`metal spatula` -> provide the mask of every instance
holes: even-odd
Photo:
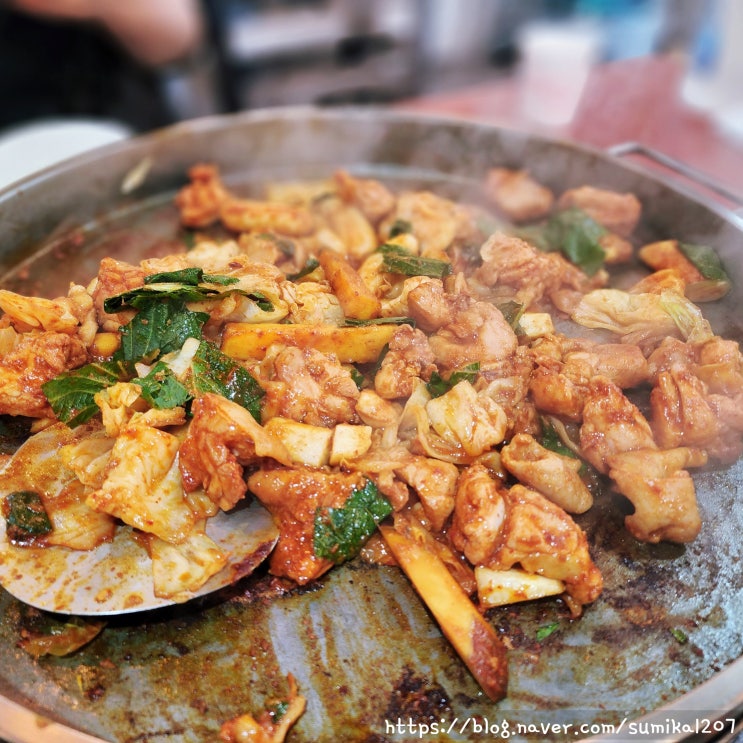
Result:
[[[229,513],[221,512],[207,521],[206,533],[227,557],[227,565],[196,591],[171,599],[155,596],[153,585],[152,564],[146,549],[134,536],[130,526],[119,526],[112,541],[104,543],[89,551],[75,550],[58,546],[37,547],[15,545],[8,541],[5,518],[0,517],[0,584],[11,594],[27,604],[48,611],[83,616],[102,616],[155,609],[207,594],[229,585],[252,572],[270,553],[278,538],[278,532],[269,513],[257,502]],[[14,456],[23,458],[24,468],[6,467],[0,474],[0,501],[10,492],[27,489],[30,468],[42,473],[34,479],[42,479],[47,488],[58,482],[61,487],[69,475],[58,454],[59,442],[51,432],[46,438],[39,434],[29,439]]]

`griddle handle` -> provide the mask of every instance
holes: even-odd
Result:
[[[718,194],[739,207],[743,206],[743,195],[734,192],[717,182],[714,178],[699,170],[642,143],[631,141],[613,145],[606,150],[608,154],[615,157],[623,157],[629,155],[640,155],[672,170],[687,179],[703,186]]]

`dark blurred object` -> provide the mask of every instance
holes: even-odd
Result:
[[[17,9],[6,3],[0,3],[0,93],[3,103],[0,113],[0,127],[5,128],[42,119],[76,117],[111,119],[128,125],[136,131],[143,131],[171,123],[178,118],[163,90],[164,67],[157,55],[157,36],[150,37],[151,27],[143,26],[142,35],[147,42],[141,55],[137,58],[136,22],[147,23],[147,17],[136,15],[126,16],[124,7],[116,8],[118,22],[123,17],[128,25],[122,37],[115,37],[115,29],[107,26],[103,17],[92,19],[64,17],[61,9],[58,16]],[[189,51],[189,39],[179,31],[183,39],[183,50]],[[25,3],[31,11],[35,9],[35,3]]]
[[[49,22],[24,15],[0,6],[0,37],[3,41],[0,57],[0,89],[4,103],[0,110],[0,126],[5,127],[43,118],[74,116],[88,116],[119,120],[140,131],[167,124],[173,120],[173,115],[161,93],[158,73],[135,62],[100,30],[82,24]]]
[[[228,111],[279,105],[308,104],[376,103],[399,99],[417,91],[423,67],[420,63],[420,21],[424,0],[308,0],[203,0],[211,31],[211,45],[217,56],[218,73],[216,77],[221,110]]]

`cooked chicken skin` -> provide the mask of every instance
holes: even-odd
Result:
[[[652,424],[656,440],[661,448],[672,448],[680,446],[710,446],[721,433],[721,428],[714,410],[709,404],[706,386],[701,380],[685,368],[679,368],[659,373],[656,385],[651,393]]]
[[[431,458],[419,456],[413,456],[410,461],[394,470],[395,474],[403,481],[410,485],[419,498],[425,514],[433,530],[440,531],[453,511],[455,500],[455,492],[459,475],[458,469],[455,465]]]
[[[340,422],[356,422],[355,404],[360,392],[348,370],[340,365],[336,359],[311,348],[302,349],[290,346],[275,346],[270,350],[260,367],[256,369],[257,375],[266,393],[263,404],[264,418],[283,416],[303,423],[328,427]]]
[[[590,279],[579,269],[557,253],[544,253],[524,240],[496,231],[480,248],[482,264],[475,273],[475,277],[486,286],[493,287],[497,286],[500,290],[509,289],[512,299],[528,308],[563,287],[579,290],[584,290],[600,278]]]
[[[375,390],[383,399],[391,400],[410,397],[418,380],[428,381],[435,370],[434,354],[424,333],[406,324],[396,330],[389,344],[389,348],[374,379]]]
[[[580,460],[555,453],[542,446],[529,434],[516,434],[508,444],[501,449],[501,459],[506,469],[524,484],[536,490],[569,513],[583,513],[589,509],[593,503],[593,497],[579,475],[581,464]]]
[[[392,212],[396,204],[396,198],[389,189],[379,181],[372,179],[357,178],[343,170],[337,170],[334,175],[334,180],[341,198],[347,202],[355,205],[362,211],[369,221],[375,224]]]
[[[518,343],[515,333],[500,311],[488,302],[475,302],[457,312],[452,322],[444,326],[429,338],[429,343],[437,364],[444,369],[453,371],[474,363],[479,363],[481,371],[497,365],[515,353]]]
[[[505,168],[494,168],[489,170],[486,178],[485,187],[488,196],[499,209],[510,219],[516,222],[521,222],[534,220],[547,216],[552,209],[555,199],[554,195],[550,189],[544,186],[530,176],[528,172],[521,170],[512,170]]]
[[[443,284],[440,280],[421,276],[407,291],[407,310],[405,314],[413,318],[419,328],[425,332],[433,332],[452,322],[457,308],[457,297],[446,293]]]
[[[106,257],[100,263],[98,274],[92,289],[92,295],[99,324],[102,330],[115,332],[130,319],[134,314],[132,310],[123,310],[117,313],[107,313],[104,309],[104,301],[108,298],[132,289],[140,287],[144,284],[145,270],[139,266],[134,266],[125,262]]]
[[[625,523],[629,531],[638,539],[654,543],[664,540],[683,543],[692,541],[699,533],[701,524],[692,477],[684,468],[703,465],[708,461],[704,452],[684,447],[662,451],[651,449],[641,449],[613,454],[608,457],[609,474],[615,482],[619,491],[629,498],[635,508],[634,513],[626,517]]]
[[[494,550],[497,543],[506,518],[506,507],[502,492],[486,467],[481,464],[475,464],[465,469],[460,476],[457,487],[453,520],[449,535],[453,545],[464,554],[473,565],[479,565],[487,562]]]
[[[82,342],[74,335],[52,331],[20,333],[13,349],[0,358],[0,414],[5,414],[35,418],[53,417],[53,412],[42,390],[42,385],[56,377],[61,373],[78,367],[87,362],[88,354]]]
[[[558,209],[565,209],[575,207],[582,210],[607,229],[623,237],[629,237],[636,227],[641,215],[642,206],[639,200],[633,193],[619,193],[590,186],[583,187],[568,190],[561,195],[557,203]]]
[[[590,557],[586,536],[565,511],[535,491],[520,485],[507,489],[497,484],[483,465],[473,465],[462,473],[457,491],[454,517],[450,537],[455,547],[463,552],[472,564],[507,569],[519,565],[527,571],[564,581],[569,597],[580,606],[595,601],[602,589],[601,575]]]
[[[539,493],[521,485],[516,485],[502,492],[507,515],[496,548],[486,562],[489,567],[508,568],[518,564],[527,571],[564,581],[567,594],[580,606],[593,602],[601,593],[603,586],[602,575],[591,559],[585,534],[567,513]]]
[[[215,222],[219,219],[222,205],[230,196],[222,183],[217,169],[211,165],[201,164],[192,167],[189,171],[190,183],[181,189],[177,195],[175,200],[180,212],[181,222],[186,226],[198,228],[206,227]]]
[[[650,355],[649,364],[654,383],[650,398],[653,430],[659,444],[665,448],[684,446],[702,447],[711,458],[723,463],[732,462],[743,453],[743,420],[740,403],[743,398],[743,361],[737,344],[716,336],[702,343],[683,342],[677,339],[667,339]]]
[[[224,225],[229,229],[235,232],[261,232],[274,231],[280,234],[292,237],[300,237],[308,235],[312,232],[315,226],[314,216],[304,207],[286,204],[248,199],[229,198],[220,204],[219,216]]]
[[[529,350],[536,364],[530,382],[530,390],[537,408],[544,412],[560,416],[573,421],[581,420],[589,383],[594,376],[602,376],[623,389],[635,387],[647,381],[650,374],[647,361],[637,346],[621,344],[594,344],[589,342],[552,335],[538,339]]]
[[[280,532],[279,541],[270,558],[270,569],[273,574],[291,579],[302,586],[331,569],[333,561],[316,556],[313,546],[313,533],[315,514],[318,507],[340,508],[355,490],[364,487],[364,477],[358,474],[329,473],[317,470],[272,467],[259,470],[250,476],[247,483],[250,490],[269,510],[277,522]]]
[[[640,449],[657,449],[650,425],[638,408],[625,397],[620,388],[605,377],[594,377],[589,384],[583,410],[582,424],[580,430],[580,447],[585,458],[600,472],[608,472],[607,460],[613,454]]]
[[[246,495],[247,486],[242,474],[244,465],[258,463],[263,456],[288,465],[291,460],[282,442],[274,438],[257,423],[250,413],[240,406],[216,394],[208,393],[194,400],[192,408],[193,418],[179,452],[179,465],[185,490],[191,491],[203,485],[208,496],[224,510],[228,510]]]

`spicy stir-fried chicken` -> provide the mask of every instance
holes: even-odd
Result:
[[[587,186],[556,194],[521,171],[493,170],[486,180],[487,208],[463,205],[426,190],[393,191],[381,182],[338,171],[327,182],[272,184],[260,199],[233,194],[214,167],[199,164],[176,199],[184,227],[196,229],[194,244],[175,255],[133,264],[107,257],[88,287],[73,286],[67,297],[43,301],[0,291],[0,414],[34,417],[38,431],[57,421],[86,428],[64,451],[83,508],[148,534],[155,575],[174,554],[197,564],[200,581],[225,564],[204,532],[205,519],[255,497],[271,512],[281,533],[268,567],[276,575],[303,585],[360,552],[379,524],[386,523],[362,554],[399,562],[425,600],[436,600],[418,566],[421,553],[452,575],[451,606],[435,614],[471,669],[477,667],[477,643],[457,645],[454,612],[469,612],[470,597],[493,590],[476,576],[506,573],[530,596],[544,578],[547,596],[560,591],[574,616],[600,596],[603,581],[578,518],[602,495],[593,486],[598,479],[630,501],[626,529],[638,540],[688,542],[699,534],[700,518],[690,468],[737,459],[743,449],[743,358],[737,343],[717,337],[689,295],[703,295],[700,275],[687,267],[693,256],[668,258],[676,244],[640,251],[650,269],[628,290],[611,287],[609,266],[630,259],[641,206],[636,197]],[[501,221],[493,235],[484,231],[490,209]],[[59,544],[53,533],[33,537],[36,546]],[[57,504],[51,493],[41,495],[53,518]],[[196,584],[172,587],[177,596]],[[724,282],[706,293],[721,295]]]

